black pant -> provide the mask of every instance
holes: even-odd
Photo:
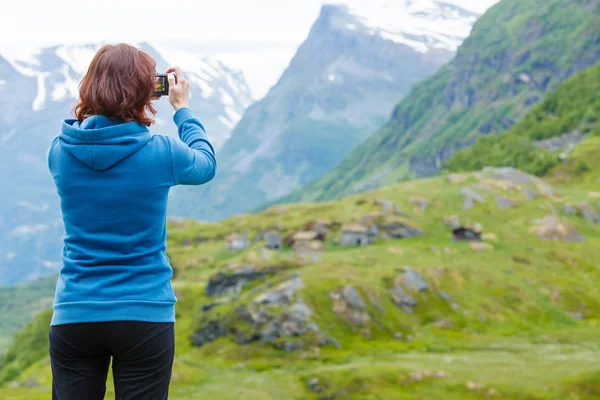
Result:
[[[160,400],[167,399],[174,354],[174,323],[153,323],[126,321],[121,322],[86,323],[54,326],[50,330],[50,354],[53,377],[52,386],[52,400],[101,400],[105,397],[107,376],[111,357],[116,400]]]

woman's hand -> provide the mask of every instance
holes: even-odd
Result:
[[[175,111],[185,107],[189,107],[190,86],[188,81],[184,77],[180,67],[172,67],[167,70],[169,85],[169,100]],[[176,81],[173,73],[177,76]]]

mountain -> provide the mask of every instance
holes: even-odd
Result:
[[[202,398],[218,400],[309,399],[474,399],[537,400],[566,399],[596,400],[600,389],[600,268],[600,228],[581,216],[562,211],[564,204],[594,201],[600,169],[597,163],[586,180],[556,184],[510,169],[489,169],[471,174],[417,180],[323,204],[277,206],[262,213],[235,217],[213,225],[178,219],[168,225],[168,254],[175,271],[173,286],[177,293],[176,351],[170,396],[172,400]],[[51,390],[51,374],[48,358],[48,329],[51,312],[46,310],[20,332],[0,362],[0,397],[4,400],[46,400]],[[325,241],[290,249],[287,239],[300,230],[312,228],[326,235]],[[379,231],[371,230],[368,246],[341,246],[342,231],[368,235],[355,226],[380,226]],[[452,240],[452,226],[477,226],[483,229],[483,241],[467,242]],[[275,228],[285,244],[282,250],[265,250],[264,232]],[[248,249],[229,251],[226,238],[234,232],[251,239]],[[111,382],[107,383],[107,398],[114,398]],[[597,148],[600,138],[591,138]],[[597,160],[597,152],[588,155]]]
[[[459,49],[454,60],[428,79],[417,85],[395,109],[389,121],[376,133],[359,146],[342,162],[327,175],[282,200],[286,202],[324,200],[385,185],[414,177],[435,175],[455,151],[473,144],[478,136],[505,131],[521,119],[527,111],[560,83],[576,72],[591,66],[600,59],[600,2],[596,0],[551,0],[543,2],[532,0],[504,0],[485,13],[475,25],[470,36]]]
[[[452,171],[477,171],[485,166],[509,166],[522,169],[530,173],[542,176],[548,173],[552,168],[568,159],[575,146],[590,136],[600,136],[600,62],[594,66],[576,74],[563,83],[541,103],[534,107],[521,122],[504,134],[479,138],[475,145],[455,153],[446,166]],[[584,172],[591,167],[585,162],[577,166],[580,172]]]
[[[395,2],[379,1],[365,6],[358,2],[350,2],[350,6],[326,5],[285,72],[265,98],[250,107],[219,154],[219,173],[211,185],[200,189],[188,189],[198,201],[193,203],[172,202],[173,210],[186,210],[181,216],[212,220],[254,208],[266,202],[274,200],[318,178],[344,158],[348,152],[382,124],[389,115],[393,106],[415,83],[434,72],[449,59],[476,19],[476,15],[452,5],[435,1],[418,2],[406,1]]]
[[[3,111],[0,115],[0,178],[4,185],[0,202],[0,285],[38,277],[56,271],[59,266],[62,230],[57,196],[46,166],[46,151],[51,141],[58,133],[62,118],[69,118],[78,90],[78,82],[101,44],[55,46],[31,51],[24,49],[1,49],[0,54],[0,106]],[[230,69],[219,62],[187,54],[186,60],[192,71],[185,71],[192,84],[190,106],[202,119],[212,139],[221,146],[251,101],[251,93],[241,73]],[[159,133],[176,134],[175,126],[171,122],[172,111],[167,99],[157,102],[157,124],[150,129]],[[163,70],[178,60],[168,60],[149,44],[138,44],[156,57],[158,71]]]

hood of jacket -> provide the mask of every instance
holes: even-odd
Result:
[[[91,116],[80,122],[74,119],[63,120],[59,141],[62,147],[79,160],[94,169],[100,171],[109,169],[121,161],[135,153],[143,147],[151,140],[152,136],[147,127],[137,122],[124,122],[107,118],[103,116]]]

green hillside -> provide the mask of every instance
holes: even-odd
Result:
[[[281,202],[327,200],[420,176],[429,176],[437,174],[445,161],[456,151],[473,144],[477,137],[504,131],[519,121],[532,106],[540,101],[562,81],[578,71],[590,67],[600,59],[600,0],[550,0],[542,2],[531,0],[504,0],[485,13],[475,25],[471,35],[462,45],[453,61],[444,67],[432,77],[417,85],[397,107],[388,123],[378,132],[356,148],[344,161],[323,178],[285,198]]]
[[[600,136],[600,63],[590,69],[580,72],[562,84],[540,104],[535,107],[524,119],[505,134],[480,138],[474,146],[457,152],[447,165],[451,171],[475,171],[487,166],[512,166],[537,175],[545,175],[553,167],[561,162],[559,153],[568,147],[569,142],[575,142],[586,135]],[[574,138],[558,144],[556,150],[540,148],[541,144],[548,143],[548,139],[563,137],[570,135]],[[582,172],[590,167],[584,162],[579,167]]]
[[[174,287],[178,295],[177,350],[171,395],[172,399],[445,399],[596,399],[600,390],[600,250],[600,226],[593,222],[600,206],[600,165],[589,149],[599,145],[600,138],[589,138],[574,151],[569,162],[554,169],[549,183],[514,170],[490,169],[474,174],[446,176],[400,184],[330,203],[278,206],[258,214],[235,217],[214,225],[181,220],[169,224],[168,254],[175,270]],[[47,399],[50,388],[50,372],[46,353],[48,312],[20,333],[0,368],[0,399]],[[340,245],[341,227],[357,222],[369,227],[378,226],[380,232],[370,245],[358,248]],[[322,251],[289,249],[289,236],[308,227],[327,234]],[[473,244],[451,240],[451,224],[482,227],[485,241]],[[273,228],[284,238],[285,248],[279,251],[266,250],[260,234]],[[225,238],[233,232],[253,239],[248,249],[234,252],[227,249]],[[571,163],[588,162],[591,170],[577,177]]]
[[[53,301],[54,293],[57,278],[53,276],[35,281],[8,287],[4,286],[0,286],[0,314],[2,317],[0,320],[0,355],[4,352],[9,344],[13,336],[31,320],[35,314],[42,310],[51,306]]]

